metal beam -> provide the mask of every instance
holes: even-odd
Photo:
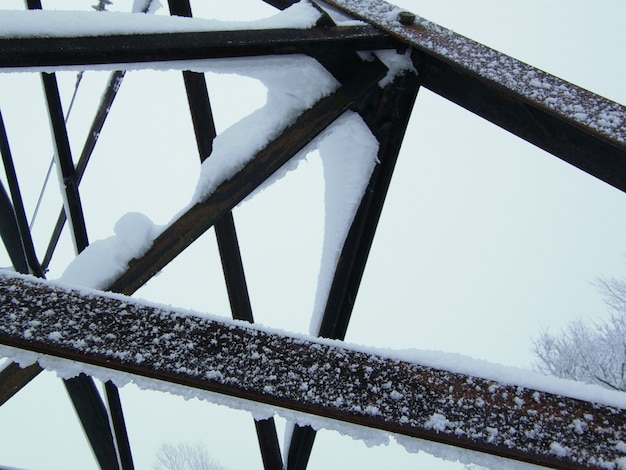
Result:
[[[379,143],[378,157],[380,164],[376,166],[342,248],[318,334],[322,337],[333,339],[344,339],[351,314],[380,217],[404,136],[418,91],[418,77],[411,73],[407,73],[397,78],[383,90],[373,90],[367,100],[362,100],[354,105]]]
[[[293,424],[293,428],[287,450],[287,470],[303,470],[307,468],[310,457],[312,453],[317,431],[308,425],[303,425]]]
[[[38,277],[43,277],[43,272],[37,259],[24,208],[16,172],[13,164],[13,160],[3,119],[0,111],[0,151],[12,197],[13,205],[0,181],[0,234],[15,270],[24,274],[31,273]],[[41,372],[41,368],[36,364],[23,368],[15,363],[10,363],[0,373],[0,406],[6,402],[31,381]]]
[[[37,257],[30,232],[17,176],[15,169],[4,122],[0,111],[0,152],[1,154],[13,205],[13,209],[24,256],[28,265],[29,272],[38,277],[43,277],[43,272]]]
[[[43,73],[41,75],[53,136],[56,163],[63,185],[61,189],[65,194],[64,200],[66,204],[65,208],[72,228],[72,233],[77,253],[82,252],[89,243],[78,187],[78,181],[73,161],[61,102],[55,74]]]
[[[386,73],[386,67],[376,62],[362,64],[355,72],[351,81],[342,86],[332,94],[322,99],[315,105],[301,114],[282,134],[263,149],[233,177],[219,185],[207,200],[197,203],[185,212],[156,238],[153,244],[142,257],[131,261],[126,272],[110,286],[106,290],[127,294],[133,293],[212,226],[224,214],[232,209],[345,111]]]
[[[106,408],[92,378],[83,373],[73,378],[64,380],[65,386],[98,462],[99,466],[103,469],[119,469],[120,467]]]
[[[76,176],[77,184],[79,185],[85,172],[90,159],[107,117],[125,74],[125,71],[116,71],[111,73],[108,82],[93,120],[78,161],[76,165]],[[42,262],[43,269],[47,268],[51,260],[55,250],[63,228],[67,219],[65,211],[61,209],[49,241],[47,249]]]
[[[353,110],[358,111],[379,143],[378,157],[380,164],[376,166],[350,228],[342,249],[333,279],[318,333],[320,337],[344,340],[355,301],[387,193],[403,139],[418,91],[418,79],[413,73],[406,73],[396,79],[383,90],[375,88],[353,106]],[[292,436],[288,453],[288,470],[302,470],[306,468],[313,446],[316,433],[312,428],[295,426]]]
[[[232,214],[229,210],[215,225],[216,235],[233,318],[250,322],[254,322],[237,236]],[[207,86],[204,74],[188,71],[182,72],[199,155],[201,163],[205,161],[211,155],[216,132]],[[191,7],[188,0],[169,0],[170,14],[179,16],[192,17]]]
[[[48,108],[55,146],[55,157],[64,187],[66,208],[66,212],[72,229],[72,235],[77,252],[82,252],[89,244],[82,206],[78,190],[78,181],[71,153],[55,74],[42,73],[41,76]],[[119,468],[117,449],[113,441],[113,433],[106,408],[92,378],[82,374],[74,378],[63,381],[101,468]],[[126,437],[117,435],[118,439]]]
[[[80,417],[100,465],[117,465],[117,459],[107,418],[102,412],[104,405],[92,379],[85,375],[65,382],[67,389]],[[89,158],[94,147],[112,101],[125,72],[114,72],[111,76],[110,82],[85,144],[75,175],[77,185],[85,170]],[[133,469],[133,464],[117,388],[112,384],[104,384],[118,446],[122,469]],[[36,364],[24,369],[15,364],[11,364],[0,377],[2,404],[16,393],[41,372],[41,368]],[[48,251],[51,256],[66,218],[65,211],[61,210]],[[24,216],[24,224],[27,241],[32,242],[26,221]],[[10,161],[5,160],[5,166],[8,176],[13,169]],[[73,163],[65,168],[66,174],[72,174]],[[31,268],[37,276],[43,277],[43,271]],[[36,267],[40,265],[29,260],[29,265]],[[81,239],[83,244],[87,242],[86,236]],[[50,92],[54,93],[54,87]],[[62,128],[59,132],[64,133]],[[57,109],[57,114],[61,112]]]
[[[101,468],[120,468],[120,452],[129,447],[125,428],[115,413],[111,415],[115,427],[118,444],[116,448],[107,410],[92,378],[82,374],[74,378],[63,381],[92,448]],[[55,74],[42,73],[41,77],[53,135],[56,162],[63,186],[66,215],[70,222],[74,244],[77,252],[82,252],[89,244],[82,206],[78,189],[78,179],[71,153],[63,111]],[[42,9],[40,0],[27,0],[27,7],[32,10]],[[124,460],[130,459],[131,467],[124,467],[132,470],[132,457],[128,455]],[[116,387],[112,386],[115,391],[114,395],[118,394]],[[110,395],[110,388],[105,392]],[[117,411],[121,414],[121,408]]]
[[[13,266],[16,271],[24,273],[28,273],[28,263],[25,255],[15,214],[10,198],[0,180],[0,236],[3,242]]]
[[[228,211],[217,222],[214,226],[232,314],[233,318],[254,323],[250,300],[232,211]],[[210,156],[216,132],[207,86],[204,74],[188,71],[182,71],[200,159],[201,163]],[[282,456],[276,430],[274,419],[270,418],[260,421],[255,419],[255,428],[265,470],[283,470]],[[189,0],[169,0],[170,14],[179,16],[192,17],[192,12]]]
[[[36,281],[7,275],[0,277],[0,344],[221,394],[390,432],[555,468],[605,468],[626,457],[622,443],[626,438],[626,410],[574,399],[482,378],[455,373],[338,346],[334,343],[316,341],[267,332],[242,323],[229,323],[139,304],[128,298],[54,286],[51,282]]]
[[[134,464],[132,456],[132,452],[126,426],[121,399],[119,393],[117,386],[109,380],[104,383],[105,393],[107,404],[108,415],[110,416],[116,442],[120,466],[122,470],[134,470]]]
[[[0,38],[0,68],[44,67],[107,64],[143,63],[148,62],[241,57],[267,55],[302,54],[313,54],[318,48],[326,45],[336,47],[348,45],[356,50],[369,50],[393,47],[396,42],[376,28],[366,25],[362,26],[330,27],[306,29],[287,29],[255,30],[141,34],[58,38],[54,37]]]
[[[78,182],[69,144],[56,78],[54,74],[41,73],[42,81],[46,97],[55,146],[56,163],[60,171],[65,193],[66,213],[72,229],[72,235],[75,246],[78,253],[82,252],[89,244],[82,206],[78,190]],[[82,374],[74,378],[63,380],[66,388],[97,459],[102,468],[119,468],[118,457],[108,416],[105,406],[92,378]]]
[[[622,191],[626,191],[626,127],[619,123],[626,122],[626,107],[576,86],[415,15],[407,14],[399,17],[397,7],[381,0],[326,0],[326,2],[380,28],[413,49],[413,58],[423,86],[471,111]]]
[[[80,183],[95,147],[114,100],[120,87],[126,72],[119,70],[111,73],[106,87],[97,110],[76,166],[76,172],[77,184],[81,184]],[[48,267],[66,221],[66,215],[63,209],[59,213],[58,218],[50,238],[47,249],[42,262],[42,266],[44,270]],[[153,0],[148,0],[142,10],[142,13],[147,13]]]
[[[456,103],[514,134],[622,191],[626,191],[626,140],[620,141],[598,129],[594,129],[569,116],[565,116],[542,104],[521,98],[512,92],[503,92],[500,86],[485,80],[479,80],[465,71],[453,67],[438,59],[424,55],[416,54],[416,66],[419,72],[422,85],[449,100]],[[604,114],[613,115],[620,119],[626,119],[626,109],[616,103],[608,104],[608,100],[594,100],[591,93],[577,88],[577,109],[581,109],[581,114]],[[537,74],[539,81],[558,88],[560,83],[550,83],[545,74]],[[598,104],[593,101],[604,101]],[[570,106],[566,102],[562,106]]]

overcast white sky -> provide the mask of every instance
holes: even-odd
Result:
[[[431,93],[421,89],[396,171],[348,332],[349,342],[401,349],[435,349],[528,368],[532,362],[531,339],[544,328],[557,329],[571,318],[601,316],[606,309],[591,282],[599,275],[622,276],[625,270],[626,196]],[[114,222],[127,211],[141,211],[163,224],[191,198],[198,169],[196,150],[180,73],[135,72],[127,74],[81,188],[91,241],[111,235]],[[619,1],[400,0],[394,3],[517,58],[616,101],[626,103],[623,19],[626,15],[626,4]],[[319,158],[311,156],[299,169],[235,211],[256,321],[298,332],[307,332],[317,274],[323,226],[322,172]],[[204,442],[216,460],[232,469],[258,468],[260,460],[250,415],[218,407],[127,387],[121,389],[137,469],[148,468],[161,441]],[[0,409],[0,422],[13,424],[0,429],[0,464],[29,468],[89,468],[91,457],[59,380],[46,373]],[[0,105],[23,184],[28,212],[32,211],[52,151],[37,74],[0,75]],[[227,315],[229,310],[212,233],[198,242],[138,294],[152,300]],[[463,468],[407,453],[398,445],[365,450],[364,444],[331,432],[320,432],[311,460],[310,469],[351,467],[368,468]],[[264,103],[264,88],[251,79],[207,75],[218,132]],[[77,156],[108,73],[86,73],[69,125],[74,152]],[[235,18],[272,11],[259,1],[249,0],[245,9],[236,2],[203,2],[193,6],[195,15]],[[42,257],[51,214],[55,218],[59,200],[50,192],[34,231]],[[58,277],[71,256],[71,243],[65,238],[49,277]],[[75,73],[58,74],[65,105],[74,87]],[[22,1],[5,2],[1,8],[23,8]],[[119,0],[114,7],[128,11],[132,2]],[[45,9],[69,2],[44,2]]]

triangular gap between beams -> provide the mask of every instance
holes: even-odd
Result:
[[[0,443],[0,467],[5,466],[21,468],[36,468],[41,462],[39,452],[27,452],[34,439],[38,442],[48,442],[54,440],[55,444],[54,452],[47,452],[47,468],[85,468],[85,462],[92,462],[95,469],[97,463],[85,435],[83,429],[62,382],[54,372],[44,371],[18,393],[0,407],[0,422],[11,423],[11,431],[3,433]],[[63,438],[59,439],[59,423],[63,423]],[[16,458],[15,449],[23,449]],[[28,408],[28,413],[23,412]]]
[[[319,271],[324,229],[324,179],[321,158],[316,150],[297,160],[288,163],[295,167],[286,175],[259,191],[236,207],[234,214],[251,301],[253,314],[256,322],[292,331],[308,333]],[[272,292],[267,292],[268,279],[271,279]]]
[[[623,252],[623,237],[620,241],[614,215],[626,210],[622,193],[485,120],[422,88],[419,94],[381,218],[346,339],[351,342],[390,347],[389,338],[393,338],[394,348],[428,349],[451,352],[516,366],[525,366],[533,338],[549,320],[555,329],[566,315],[604,311],[600,297],[589,282],[604,272],[601,267]],[[596,246],[595,250],[583,250],[583,246]]]
[[[178,308],[183,308],[216,315],[220,315],[230,318],[230,306],[216,241],[214,229],[212,228],[199,238],[173,260],[157,275],[136,292],[135,297],[145,298],[155,302],[174,305]]]

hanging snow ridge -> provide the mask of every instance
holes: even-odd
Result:
[[[338,86],[337,81],[313,59],[305,56],[287,56],[283,57],[267,57],[238,60],[215,61],[212,70],[218,73],[228,71],[259,80],[267,89],[267,100],[265,105],[219,134],[214,141],[213,154],[203,162],[198,182],[190,206],[209,197],[219,185],[233,176],[261,150],[289,126],[302,112],[311,107],[319,100],[333,92]],[[260,188],[271,184],[290,170],[305,153],[301,151],[298,156],[292,159],[293,164],[287,164]]]
[[[322,160],[325,184],[324,202],[325,206],[323,246],[314,307],[310,327],[310,335],[317,335],[319,329],[338,260],[352,222],[376,164],[379,144],[358,114],[347,112],[316,140]]]

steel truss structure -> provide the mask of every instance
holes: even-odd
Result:
[[[321,338],[343,340],[417,91],[423,86],[613,186],[626,192],[626,128],[605,126],[597,116],[612,115],[626,123],[625,108],[378,0],[329,0],[314,3],[321,13],[317,25],[310,29],[153,34],[51,38],[28,37],[0,38],[0,68],[46,69],[51,66],[113,64],[303,53],[319,61],[342,85],[308,109],[229,180],[220,184],[212,195],[183,212],[106,290],[130,296],[210,228],[215,228],[233,318],[253,323],[253,313],[231,210],[347,110],[358,112],[380,144],[377,165],[348,233],[335,272],[319,332]],[[356,424],[556,468],[598,468],[625,455],[616,444],[626,438],[626,412],[617,409],[345,349],[323,341],[304,340],[155,309],[102,293],[86,294],[10,275],[0,276],[0,344],[104,367]],[[60,213],[45,256],[39,261],[33,245],[4,125],[0,118],[0,146],[9,188],[0,190],[0,232],[16,272],[43,277],[67,220],[79,252],[89,245],[78,187],[125,72],[113,72],[87,140],[76,165],[71,154],[55,74],[41,73],[68,208]],[[134,468],[117,386],[107,381],[103,399],[88,374],[64,381],[101,469]],[[272,418],[255,422],[265,469],[306,469],[316,432],[310,427],[297,427],[288,444],[288,460],[284,463]],[[216,133],[204,74],[185,71],[183,75],[200,159],[210,156]],[[382,88],[377,85],[388,69],[379,61],[363,61],[357,52],[383,49],[407,51],[418,74],[406,73]],[[0,372],[0,404],[6,402],[42,370],[37,364],[24,368],[12,363]],[[329,13],[329,6],[364,22],[358,26],[337,26]],[[188,0],[169,0],[171,15],[192,16]],[[444,414],[453,426],[436,430],[427,422],[434,412]],[[313,400],[295,384],[313,383],[318,392]],[[562,442],[570,451],[557,455],[549,449],[552,442]],[[265,0],[279,10],[291,6],[291,0]],[[581,435],[571,423],[583,420],[588,430]],[[153,347],[165,331],[170,334],[167,345]],[[38,0],[27,0],[29,9],[42,8]],[[259,360],[263,361],[262,373],[251,374]],[[182,358],[175,368],[166,357]],[[134,335],[138,325],[148,335]],[[61,327],[63,338],[50,334]],[[515,405],[518,399],[527,404],[524,408]],[[28,327],[37,322],[36,335]],[[251,359],[250,349],[260,352]],[[488,429],[498,429],[497,438]]]

